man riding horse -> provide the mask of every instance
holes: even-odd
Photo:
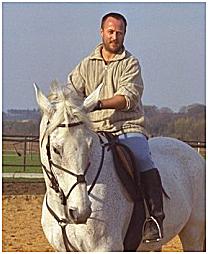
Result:
[[[97,88],[99,84],[102,84],[102,88],[99,101],[92,105],[92,110],[89,114],[93,129],[95,132],[102,131],[109,132],[116,136],[120,143],[124,144],[130,148],[134,155],[136,163],[136,169],[140,175],[142,187],[151,218],[145,224],[143,235],[143,240],[147,243],[161,240],[163,237],[163,221],[165,216],[163,210],[162,187],[159,173],[151,157],[147,136],[144,126],[144,112],[141,100],[144,88],[139,61],[130,53],[126,50],[123,44],[126,32],[127,22],[124,16],[118,13],[108,13],[102,19],[100,32],[102,41],[89,56],[85,58],[81,62],[68,76],[68,86],[73,86],[79,94],[85,97],[91,94]]]

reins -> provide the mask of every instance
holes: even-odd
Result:
[[[56,214],[51,208],[48,204],[47,195],[46,196],[46,206],[48,210],[58,223],[61,228],[62,232],[63,239],[65,247],[67,252],[72,252],[70,251],[77,252],[77,251],[74,247],[70,242],[68,239],[66,232],[66,226],[71,222],[69,221],[68,220],[64,218],[60,219]],[[70,247],[70,248],[68,247],[69,245]]]
[[[97,173],[88,191],[88,195],[90,194],[96,183],[101,171],[103,165],[105,154],[105,147],[107,146],[105,146],[103,141],[101,137],[99,136],[101,135],[98,135],[102,149],[102,151],[100,165],[99,165]]]

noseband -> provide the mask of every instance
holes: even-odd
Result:
[[[42,167],[50,181],[50,187],[57,193],[59,193],[59,197],[63,206],[66,206],[67,199],[68,199],[73,189],[79,184],[87,184],[85,177],[86,174],[90,166],[90,161],[87,165],[84,171],[84,174],[76,174],[70,170],[66,169],[61,166],[56,164],[52,161],[50,149],[50,135],[48,135],[48,139],[46,147],[47,154],[49,165],[49,170],[47,169],[45,165],[41,162]],[[52,166],[61,170],[75,177],[76,177],[76,181],[74,185],[73,185],[66,196],[64,192],[59,185],[58,180],[54,173],[53,174]],[[47,198],[47,194],[46,196],[46,204],[47,208],[51,214],[56,220],[61,228],[65,247],[67,251],[77,251],[72,245],[69,241],[69,240],[66,233],[66,229],[67,224],[73,223],[73,221],[69,221],[67,218],[60,219],[50,206],[49,206]],[[106,145],[109,145],[103,142],[102,138],[98,135],[102,149],[102,154],[100,164],[96,175],[88,191],[88,195],[90,194],[93,188],[94,187],[99,176],[103,165],[105,150]],[[75,122],[77,123],[63,124],[59,124],[57,127],[69,128],[77,126],[83,124],[83,122]]]

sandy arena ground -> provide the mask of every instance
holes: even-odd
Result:
[[[44,183],[31,183],[28,185],[21,183],[16,183],[15,185],[10,183],[4,183],[3,186],[2,209],[2,250],[5,252],[53,252],[54,250],[50,246],[47,241],[44,235],[42,230],[40,221],[41,215],[41,211],[44,189]],[[178,237],[173,239],[173,240],[163,247],[163,252],[182,252],[182,247],[180,241]],[[27,196],[22,194],[27,193]]]

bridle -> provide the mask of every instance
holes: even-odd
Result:
[[[44,165],[43,166],[44,169],[51,182],[51,188],[55,190],[56,193],[60,193],[61,204],[65,206],[66,204],[66,202],[73,189],[79,184],[86,183],[85,176],[89,168],[90,164],[89,162],[84,172],[84,174],[76,174],[69,170],[62,167],[62,166],[55,164],[52,160],[50,150],[50,135],[48,135],[48,141],[46,147],[48,160],[49,162],[49,166],[50,170],[48,171]],[[57,179],[54,173],[53,174],[52,166],[61,170],[77,178],[77,180],[76,182],[71,188],[66,196],[65,195],[63,191],[60,187]],[[68,127],[68,128],[83,124],[81,123],[83,122],[76,122],[78,123],[73,123],[65,125],[63,124],[58,125],[57,127]]]
[[[83,174],[76,174],[73,172],[61,166],[56,164],[52,161],[50,149],[50,135],[48,135],[48,139],[47,141],[46,148],[49,165],[49,169],[41,162],[42,167],[46,174],[50,182],[50,186],[55,192],[59,194],[59,197],[61,201],[61,204],[65,207],[68,199],[71,193],[75,187],[79,184],[87,184],[85,177],[87,173],[90,166],[90,162],[88,162]],[[59,218],[59,217],[49,205],[48,202],[47,193],[46,195],[46,206],[51,215],[53,216],[58,223],[62,230],[62,234],[64,242],[65,247],[67,251],[68,252],[73,251],[77,251],[72,245],[69,241],[69,240],[66,233],[66,226],[69,224],[74,224],[73,220],[70,220],[66,218]],[[58,179],[53,171],[52,167],[58,168],[59,169],[75,177],[76,177],[76,182],[70,189],[67,195],[64,194],[64,192],[59,185]],[[98,135],[102,149],[102,151],[100,163],[95,177],[88,191],[88,195],[90,194],[96,183],[101,171],[103,164],[105,153],[105,147],[109,144],[104,142],[99,134]],[[81,121],[79,122],[67,124],[60,124],[56,127],[69,128],[84,124]],[[43,140],[41,141],[41,145],[42,147]],[[73,216],[71,212],[70,214],[73,219]]]

